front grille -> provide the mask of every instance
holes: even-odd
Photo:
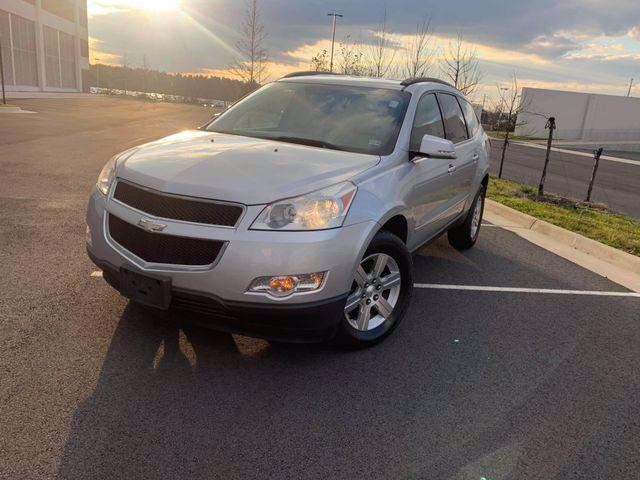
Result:
[[[190,222],[231,227],[235,226],[243,213],[243,206],[233,205],[192,198],[187,198],[155,191],[135,186],[126,182],[118,181],[114,194],[115,199],[129,206],[153,216]]]
[[[197,266],[209,265],[215,262],[224,244],[222,241],[191,238],[148,232],[128,223],[113,215],[108,216],[109,233],[112,239],[125,249],[147,262],[165,264]]]

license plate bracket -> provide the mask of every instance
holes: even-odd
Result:
[[[120,267],[120,290],[123,295],[139,303],[153,307],[165,310],[169,308],[171,301],[171,279],[166,277],[152,275],[146,274],[142,274],[126,267]]]

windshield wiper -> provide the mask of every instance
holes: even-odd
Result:
[[[334,150],[344,151],[345,149],[341,147],[335,145],[321,140],[288,136],[276,136],[272,137],[268,136],[264,136],[265,139],[280,141],[317,147]]]

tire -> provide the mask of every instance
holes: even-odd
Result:
[[[365,348],[376,344],[388,336],[399,324],[406,312],[413,292],[413,267],[411,255],[404,243],[396,236],[386,231],[381,231],[376,234],[368,247],[358,268],[349,296],[345,305],[345,311],[334,343],[352,349]],[[368,320],[362,313],[367,308],[369,312]],[[383,269],[379,270],[384,263]]]
[[[480,232],[485,200],[485,187],[482,186],[475,197],[472,205],[463,223],[453,228],[448,231],[448,241],[453,247],[459,250],[466,250],[472,248],[475,244],[478,238]],[[479,215],[475,218],[476,224],[474,221],[474,215]]]

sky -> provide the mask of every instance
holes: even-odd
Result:
[[[337,21],[336,43],[349,38],[366,44],[372,38],[373,30],[386,13],[387,28],[393,35],[396,59],[401,60],[407,51],[404,46],[412,37],[421,18],[430,17],[432,27],[431,47],[434,59],[431,75],[442,76],[438,63],[448,45],[458,34],[462,35],[466,44],[477,52],[482,73],[482,86],[474,95],[477,102],[485,95],[495,99],[500,87],[507,87],[515,72],[520,86],[626,95],[631,77],[635,78],[639,86],[631,90],[634,97],[640,95],[640,0],[439,0],[352,0],[346,1],[296,0],[258,0],[267,40],[269,79],[275,79],[290,71],[309,69],[311,57],[324,49],[330,49],[331,20],[326,13],[335,12],[345,15]],[[149,68],[167,71],[211,74],[231,76],[227,69],[236,52],[236,45],[246,5],[244,0],[88,0],[90,41],[92,62],[142,66],[145,59]]]

